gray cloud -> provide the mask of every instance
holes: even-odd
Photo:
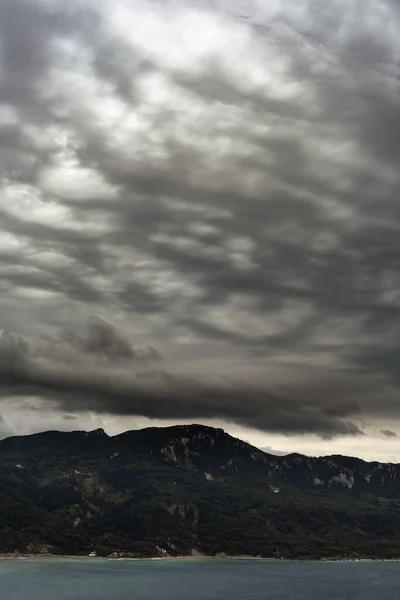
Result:
[[[381,430],[380,433],[385,437],[390,439],[391,438],[396,438],[397,436],[396,432],[394,432],[390,430]]]
[[[7,421],[1,414],[0,417],[0,439],[2,439],[11,435],[13,435],[14,432],[12,428]]]
[[[399,257],[398,161],[400,16],[396,2],[366,0],[361,15],[356,1],[324,3],[320,1],[280,2],[279,7],[249,0],[245,21],[234,4],[192,5],[189,1],[157,3],[115,1],[115,5],[75,0],[66,8],[54,0],[0,0],[0,317],[2,325],[15,333],[13,343],[1,359],[1,380],[5,396],[26,393],[28,388],[70,414],[83,410],[164,418],[222,418],[267,431],[323,435],[352,434],[383,427],[386,418],[398,419]],[[137,368],[166,355],[167,367],[156,376],[138,377]],[[238,383],[222,384],[207,379],[209,372],[234,374],[237,359],[244,368]],[[279,370],[280,381],[249,384],[255,371],[259,383],[265,370]],[[91,322],[84,336],[75,329],[95,312],[105,317]],[[188,361],[203,373],[186,375]],[[278,391],[289,378],[290,392]],[[125,385],[117,383],[122,368]],[[241,59],[232,62],[232,48]]]
[[[68,332],[64,335],[64,340],[68,343],[78,352],[93,354],[107,357],[110,360],[131,360],[135,357],[135,353],[129,342],[111,326],[98,317],[93,317],[89,320],[87,337],[83,338]]]
[[[82,413],[92,413],[125,416],[141,416],[153,419],[220,419],[262,431],[296,435],[313,434],[325,439],[346,435],[364,435],[365,423],[383,416],[397,416],[399,410],[396,398],[386,392],[382,406],[376,406],[376,394],[378,389],[382,396],[382,387],[372,380],[359,381],[344,374],[338,379],[319,369],[317,380],[315,373],[303,374],[286,372],[286,381],[283,386],[280,376],[275,380],[256,371],[252,375],[242,369],[230,370],[223,376],[211,368],[206,371],[172,371],[167,360],[166,369],[152,369],[148,364],[150,360],[160,361],[159,353],[153,347],[146,351],[126,352],[133,346],[111,326],[100,319],[93,317],[89,320],[87,335],[64,334],[53,338],[26,341],[6,332],[2,335],[0,349],[0,387],[8,398],[40,397],[49,409],[57,408],[68,413],[68,420]],[[382,435],[389,437],[393,432],[381,429]]]
[[[328,382],[319,386],[306,382],[284,389],[262,380],[253,380],[249,378],[200,376],[176,374],[165,371],[145,371],[146,378],[141,370],[126,366],[126,350],[128,343],[115,352],[116,334],[112,327],[95,318],[89,322],[89,344],[78,343],[67,336],[63,336],[65,348],[61,348],[60,339],[44,348],[37,344],[29,344],[9,334],[2,335],[0,350],[0,384],[9,396],[37,396],[47,399],[50,404],[70,413],[92,412],[101,414],[138,415],[154,419],[222,419],[264,431],[282,432],[288,435],[313,433],[325,438],[341,435],[362,435],[362,430],[352,419],[359,416],[360,409],[357,403],[348,400],[346,389],[338,399],[324,397]],[[113,344],[105,343],[105,336],[91,335],[94,326],[107,334],[107,342],[111,340]],[[113,361],[110,366],[97,360],[98,355],[110,358],[110,346]],[[117,356],[119,360],[117,368],[114,361]],[[75,354],[70,355],[72,345]]]

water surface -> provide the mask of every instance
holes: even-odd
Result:
[[[400,562],[342,562],[334,563],[236,560],[150,561],[114,561],[98,559],[14,559],[0,561],[0,600],[222,600],[400,600]]]

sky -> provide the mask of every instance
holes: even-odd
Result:
[[[195,0],[0,0],[0,437],[52,429],[104,429],[111,435],[131,428],[178,423],[214,424],[253,444],[279,452],[296,451],[314,455],[343,453],[371,460],[400,461],[400,168],[400,4],[395,0]]]

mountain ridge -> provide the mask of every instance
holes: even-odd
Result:
[[[269,454],[217,428],[194,424],[132,430],[110,437],[104,430],[61,432],[55,430],[23,436],[13,436],[0,441],[0,552],[26,551],[30,548],[51,548],[55,554],[85,554],[94,550],[101,555],[117,554],[137,557],[199,553],[209,555],[224,554],[295,558],[320,558],[336,556],[376,556],[390,558],[400,556],[400,464],[367,462],[357,458],[335,455],[324,457],[308,457],[297,453],[281,456]]]
[[[222,428],[218,428],[194,423],[196,424],[174,425],[162,427],[152,426],[136,429],[130,429],[114,435],[110,435],[102,428],[98,428],[91,430],[83,430],[79,429],[73,430],[66,430],[52,429],[26,434],[10,435],[0,439],[0,448],[2,443],[8,440],[32,438],[52,434],[57,434],[66,435],[75,434],[90,435],[101,434],[112,440],[131,434],[135,434],[141,432],[172,431],[182,428],[190,431],[191,428],[201,428],[206,430],[223,432],[230,437],[243,443],[271,457],[277,457],[283,459],[289,457],[298,457],[308,459],[346,459],[358,461],[367,465],[391,465],[400,466],[400,462],[371,460],[367,460],[356,456],[343,454],[312,455],[304,454],[296,451],[292,452],[286,452],[282,454],[276,454],[273,452],[268,452],[265,448],[256,446],[247,441],[241,439],[231,435]]]

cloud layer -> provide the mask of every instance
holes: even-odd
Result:
[[[389,410],[390,416],[398,410],[392,396],[386,394],[385,405],[376,406],[376,395],[382,393],[382,387],[346,376],[336,378],[323,372],[297,372],[289,379],[290,370],[284,370],[286,381],[256,370],[251,373],[247,370],[228,371],[226,375],[210,370],[206,372],[166,364],[166,368],[160,368],[161,355],[154,348],[134,350],[127,339],[119,332],[99,318],[91,318],[84,336],[66,331],[56,338],[49,337],[29,342],[9,333],[2,334],[0,349],[0,388],[9,396],[25,398],[30,408],[29,399],[41,399],[45,407],[66,411],[65,420],[73,420],[75,414],[90,413],[172,420],[220,419],[254,429],[290,435],[315,434],[326,439],[345,435],[364,436],[362,425],[366,418],[370,420],[379,419]],[[380,430],[383,438],[396,438],[396,433],[390,430]]]
[[[174,419],[220,418],[265,431],[321,435],[360,435],[373,426],[388,440],[398,419],[400,215],[398,203],[400,143],[400,11],[395,1],[355,0],[280,2],[214,2],[115,0],[72,0],[67,7],[55,0],[0,0],[0,325],[9,331],[0,348],[0,380],[4,401],[33,395],[71,416],[84,411]],[[99,314],[84,335],[78,332],[93,314]]]

